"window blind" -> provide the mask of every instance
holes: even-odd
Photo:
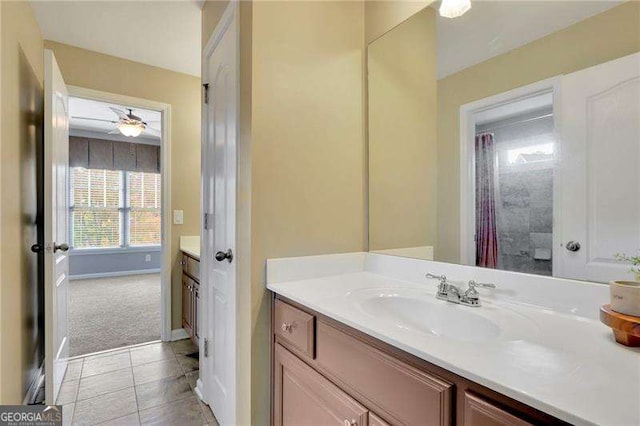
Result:
[[[70,218],[71,222],[72,244],[74,248],[103,248],[161,245],[161,174],[115,170],[101,170],[72,167],[70,180],[71,210]]]
[[[92,247],[118,247],[122,245],[121,230],[122,184],[122,176],[120,172],[107,170],[92,170],[73,167],[71,171],[71,207],[72,235],[73,247],[79,248]]]

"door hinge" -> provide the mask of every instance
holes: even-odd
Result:
[[[205,338],[204,341],[204,356],[207,357],[208,357],[208,338]]]
[[[209,230],[211,225],[213,222],[213,214],[211,213],[204,213],[203,220],[203,226],[204,230]]]
[[[203,85],[204,91],[204,103],[207,104],[208,104],[209,100],[209,85],[208,83],[204,83]]]

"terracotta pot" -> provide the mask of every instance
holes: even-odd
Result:
[[[611,309],[620,313],[633,316],[640,317],[640,281],[610,281]]]

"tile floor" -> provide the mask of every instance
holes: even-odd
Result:
[[[60,392],[57,403],[63,406],[63,424],[68,425],[137,425],[146,424],[169,425],[178,424],[182,426],[199,425],[219,425],[210,409],[197,398],[194,391],[198,374],[198,360],[187,356],[198,350],[190,339],[167,343],[156,343],[89,356],[70,361]]]

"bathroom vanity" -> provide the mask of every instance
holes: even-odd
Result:
[[[420,260],[366,253],[268,260],[267,273],[268,288],[274,292],[272,309],[273,353],[272,390],[273,425],[311,424],[377,425],[394,424],[446,425],[605,424],[630,425],[640,423],[636,400],[640,394],[639,352],[616,345],[608,329],[597,321],[597,305],[608,296],[605,286]],[[436,298],[438,282],[424,278],[426,273],[443,274],[464,282],[470,279],[495,282],[496,290],[479,289],[482,305],[477,307],[458,305]]]
[[[564,424],[562,421],[420,359],[283,297],[275,296],[273,308],[274,354],[274,421],[275,425],[290,424],[289,419],[305,419],[314,424],[332,424],[332,419],[340,418],[346,426],[404,424],[448,425],[452,424],[479,425],[499,424],[510,425],[547,424]]]

